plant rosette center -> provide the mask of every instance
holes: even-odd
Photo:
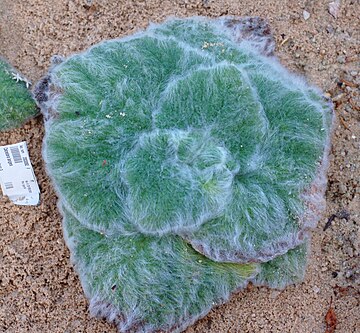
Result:
[[[129,189],[129,205],[132,217],[139,227],[149,233],[156,233],[160,234],[172,231],[181,231],[185,226],[187,230],[196,227],[208,220],[219,215],[229,201],[232,191],[232,181],[239,168],[236,162],[232,158],[230,152],[205,131],[195,130],[190,131],[174,130],[157,130],[150,133],[141,135],[134,149],[126,156],[121,168],[121,173]]]

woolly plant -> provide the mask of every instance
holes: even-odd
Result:
[[[25,79],[13,68],[7,63],[4,59],[0,58],[0,131],[8,130],[19,126],[38,112],[36,104],[28,88],[30,83]]]
[[[126,38],[102,42],[83,53],[55,63],[47,75],[37,86],[35,94],[45,118],[46,134],[43,153],[47,168],[57,191],[64,220],[64,235],[90,305],[91,313],[115,322],[122,332],[180,331],[208,312],[214,304],[224,302],[230,294],[252,281],[256,284],[279,288],[301,280],[305,269],[309,227],[315,226],[323,207],[330,128],[332,119],[331,107],[318,90],[282,68],[272,55],[274,44],[266,24],[260,19],[223,18],[219,19],[192,18],[170,20],[160,25],[152,25],[145,31]]]

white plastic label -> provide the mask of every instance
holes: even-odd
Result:
[[[0,146],[0,184],[4,195],[7,195],[11,201],[18,205],[35,205],[39,204],[40,192],[37,182],[30,160],[27,147],[26,142],[21,142],[16,144],[4,146]]]

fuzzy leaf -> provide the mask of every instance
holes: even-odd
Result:
[[[254,279],[254,284],[257,285],[267,286],[273,288],[282,289],[291,284],[301,282],[304,278],[307,260],[308,246],[306,242],[297,247],[288,251],[286,254],[279,256],[269,262],[263,263],[262,262],[260,272]]]
[[[26,87],[27,83],[26,79],[22,78],[18,72],[14,69],[4,60],[0,58],[0,131],[7,130],[18,127],[38,112],[35,102],[32,98],[31,94]]]
[[[190,246],[175,236],[153,237],[140,235],[107,237],[84,227],[68,212],[64,211],[64,235],[72,254],[72,260],[80,276],[83,287],[87,296],[90,300],[90,310],[93,315],[105,317],[111,322],[115,322],[122,332],[157,332],[161,330],[179,332],[191,323],[203,316],[216,304],[220,304],[227,300],[232,292],[245,286],[249,279],[254,276],[257,270],[257,264],[234,264],[216,263],[198,253]]]

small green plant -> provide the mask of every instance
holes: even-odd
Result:
[[[0,131],[8,130],[20,126],[27,120],[37,114],[38,110],[31,94],[28,89],[30,85],[28,81],[23,77],[3,59],[0,58]]]
[[[104,42],[54,65],[47,76],[37,86],[35,95],[45,117],[46,135],[44,143],[44,159],[58,194],[64,220],[64,235],[90,304],[91,313],[116,323],[122,332],[179,332],[205,314],[216,304],[226,301],[231,294],[251,281],[256,284],[279,288],[301,280],[304,274],[309,228],[315,225],[322,211],[332,113],[330,104],[324,100],[319,91],[281,67],[271,55],[274,48],[267,27],[262,20],[227,18],[212,20],[204,18],[171,19],[163,24],[150,26],[146,31],[127,38]]]

